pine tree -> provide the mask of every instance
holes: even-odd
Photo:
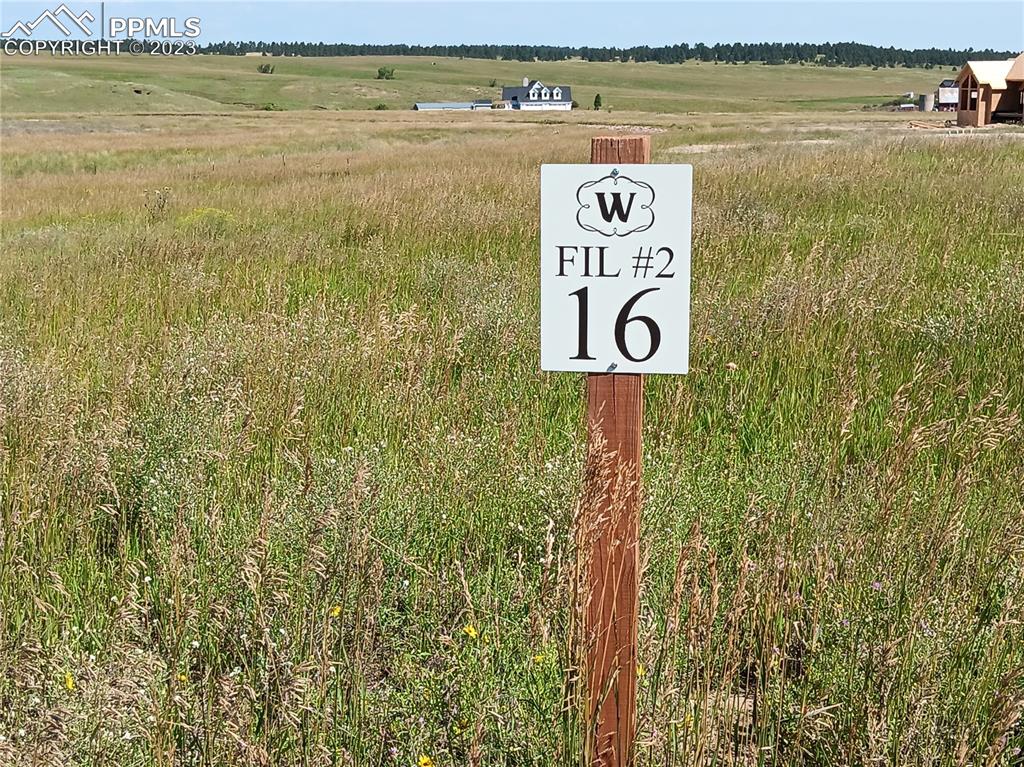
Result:
[[[373,56],[377,55],[450,57],[528,61],[561,61],[577,57],[585,61],[656,62],[663,64],[683,63],[689,60],[700,62],[758,62],[770,65],[807,62],[813,65],[831,67],[837,66],[891,68],[899,66],[923,68],[949,67],[955,72],[967,58],[1011,58],[1019,52],[985,50],[925,49],[909,50],[852,43],[716,43],[711,46],[701,43],[653,47],[644,45],[627,48],[609,48],[515,45],[437,45],[320,43],[247,41],[223,42],[203,44],[199,52],[230,56],[243,55],[249,52],[269,53],[274,56]]]

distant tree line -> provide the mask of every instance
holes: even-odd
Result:
[[[796,63],[830,66],[914,67],[959,66],[969,59],[1010,58],[1019,52],[969,49],[916,49],[888,48],[856,43],[717,43],[713,45],[683,43],[660,47],[638,46],[628,48],[515,45],[446,45],[424,46],[417,45],[242,41],[211,43],[201,47],[203,53],[230,55],[253,53],[284,56],[297,55],[306,57],[388,55],[449,57],[527,61],[558,61],[575,58],[591,61],[626,61],[676,64],[693,60],[710,63],[761,63],[769,65]]]

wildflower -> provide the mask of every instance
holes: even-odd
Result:
[[[882,589],[882,583],[878,581],[874,581],[871,585],[871,588],[876,591],[881,591]]]
[[[461,629],[467,636],[474,640],[478,638],[479,634],[476,628],[472,624],[468,624]]]
[[[637,674],[638,678],[643,677],[646,673],[646,669],[643,663],[639,663],[637,666]]]
[[[727,370],[732,371],[734,371],[738,369],[738,367],[737,363],[733,362],[728,362],[725,366]]]
[[[177,680],[182,683],[184,683],[188,681],[187,675],[183,672],[179,672],[177,675]]]
[[[436,767],[435,763],[431,757],[422,753],[419,758],[417,763],[418,767]]]
[[[334,605],[330,610],[330,616],[333,618],[338,618],[341,613],[341,605]]]
[[[69,672],[65,672],[64,679],[64,684],[67,690],[72,692],[75,688],[75,681],[73,675]]]
[[[535,654],[532,659],[534,663],[538,663],[538,664],[544,661],[546,657],[542,654]]]

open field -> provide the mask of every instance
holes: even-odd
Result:
[[[817,77],[849,77],[844,93],[884,95],[915,87],[871,78],[901,74],[750,67],[784,73],[758,114],[746,113],[741,96],[695,107],[656,78],[635,80],[678,112],[546,115],[224,110],[228,86],[145,62],[119,73],[111,62],[4,64],[0,296],[0,765],[575,765],[577,713],[566,679],[574,595],[572,526],[583,461],[583,376],[538,372],[538,164],[587,161],[591,135],[638,128],[653,132],[654,162],[692,162],[695,186],[691,375],[648,380],[639,765],[1019,765],[1024,744],[1024,429],[1024,131],[1011,128],[960,135],[908,130],[905,116],[805,108],[810,99],[838,100]],[[139,116],[121,97],[75,115],[71,92],[34,102],[24,83],[59,94],[64,77],[154,84],[175,98],[208,99],[211,115]],[[596,91],[604,65],[557,76]],[[285,61],[270,90],[244,98],[284,102]],[[474,63],[438,60],[437,69],[464,83]],[[302,67],[366,68],[370,61],[299,62]],[[625,80],[600,91],[629,104]],[[431,64],[399,61],[400,77]],[[488,61],[510,77],[525,67]],[[209,66],[255,68],[247,58]]]
[[[458,101],[500,97],[500,85],[518,85],[524,77],[571,84],[574,98],[586,108],[600,92],[605,108],[665,113],[787,111],[857,107],[884,102],[907,91],[932,90],[947,73],[940,70],[847,68],[711,64],[692,61],[679,65],[600,63],[579,61],[526,63],[510,61],[381,56],[338,58],[234,57],[202,56],[174,58],[146,56],[134,58],[0,57],[3,70],[2,101],[5,112],[213,112],[259,108],[269,105],[284,109],[371,109],[382,103],[391,109],[408,109],[417,101]],[[378,66],[394,66],[397,78],[386,81],[375,79]],[[275,65],[273,76],[256,72],[261,62]]]

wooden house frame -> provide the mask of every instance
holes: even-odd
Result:
[[[957,76],[956,83],[960,90],[957,123],[961,126],[980,127],[994,122],[1017,121],[1024,120],[1024,52],[1016,58],[999,61],[969,61]]]

